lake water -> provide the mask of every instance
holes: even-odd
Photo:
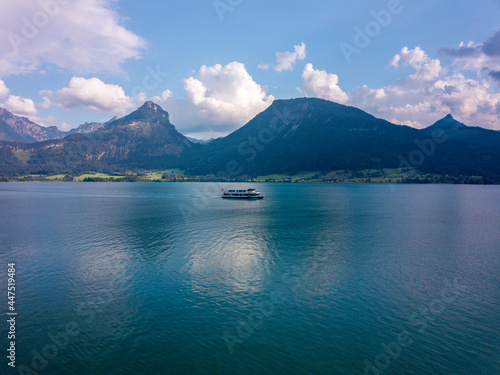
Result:
[[[430,374],[500,374],[500,186],[417,185],[267,184],[226,185],[193,183],[1,183],[0,194],[0,289],[7,290],[7,263],[16,262],[16,369],[48,374]],[[263,201],[236,201],[219,199],[221,187],[256,187],[266,195]],[[2,350],[0,373],[17,374],[7,364],[7,296],[3,291],[0,307],[4,319],[0,326]]]

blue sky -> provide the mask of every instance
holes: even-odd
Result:
[[[184,134],[201,138],[221,136],[238,128],[277,99],[305,96],[318,97],[359,107],[378,117],[419,128],[429,125],[450,112],[458,119],[467,124],[500,130],[500,1],[487,0],[480,2],[389,0],[340,2],[336,1],[192,0],[175,1],[87,0],[0,0],[0,105],[45,126],[54,125],[66,130],[87,121],[103,121],[129,113],[150,98],[171,113],[171,121]]]

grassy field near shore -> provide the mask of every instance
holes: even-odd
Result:
[[[129,171],[118,173],[111,173],[91,172],[73,175],[67,174],[42,175],[38,174],[25,175],[12,178],[0,177],[0,181],[56,181],[79,182],[209,182],[213,181],[275,183],[443,183],[476,184],[498,184],[498,181],[478,176],[446,176],[424,173],[415,168],[393,169],[384,168],[352,171],[348,170],[322,171],[304,171],[292,174],[275,174],[253,177],[246,176],[226,177],[216,177],[212,175],[204,175],[198,176],[186,175],[184,171],[179,169]]]

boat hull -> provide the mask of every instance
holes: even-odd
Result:
[[[265,198],[263,197],[265,196],[248,197],[243,197],[233,196],[235,197],[227,196],[222,196],[223,199],[231,199],[248,200],[257,200]]]

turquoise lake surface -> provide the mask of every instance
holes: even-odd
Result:
[[[500,374],[500,186],[342,184],[96,183],[0,183],[0,292],[2,358],[0,373],[72,374],[356,374],[469,375]],[[16,370],[7,365],[7,269],[10,262],[16,263]],[[221,200],[221,188],[258,188],[266,197],[260,201]]]

